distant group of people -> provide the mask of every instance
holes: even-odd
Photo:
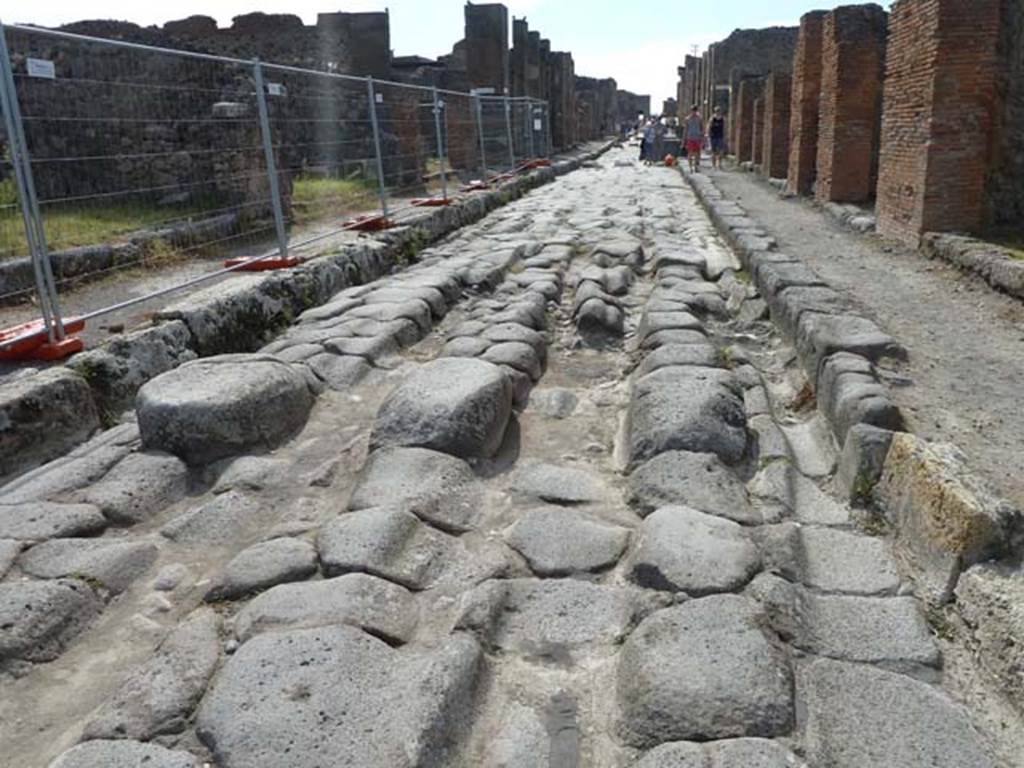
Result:
[[[705,121],[696,104],[682,124],[682,150],[688,161],[691,172],[699,172],[702,153],[705,147],[710,149],[713,168],[720,169],[722,156],[725,151],[725,120],[721,107],[715,107],[711,118]],[[659,118],[648,122],[642,130],[640,160],[648,164],[662,160],[657,156],[656,148],[665,135],[667,128]]]

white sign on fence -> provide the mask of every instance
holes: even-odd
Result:
[[[286,96],[286,89],[284,85],[280,83],[268,82],[266,85],[268,94],[272,96]]]
[[[384,103],[384,98],[382,93],[376,93],[375,95],[375,99],[376,103],[380,104]]]
[[[542,120],[538,119],[534,119],[533,124],[533,131],[542,131],[543,127]]]
[[[56,77],[54,62],[49,60],[32,58],[27,58],[27,74],[31,77],[50,79],[55,79]]]

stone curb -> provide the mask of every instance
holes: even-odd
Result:
[[[952,234],[931,232],[923,234],[920,250],[927,258],[940,259],[981,277],[991,286],[1018,299],[1024,299],[1024,259],[1015,258],[999,247],[974,238]]]
[[[401,226],[307,261],[296,268],[268,273],[245,274],[194,293],[154,315],[154,326],[134,330],[95,349],[74,356],[66,364],[16,376],[17,386],[6,387],[0,406],[0,482],[57,457],[88,439],[97,430],[111,425],[120,413],[131,408],[137,390],[152,378],[190,360],[224,353],[256,351],[307,309],[322,305],[342,289],[374,280],[411,257],[422,248],[456,230],[480,220],[490,212],[600,157],[615,144],[609,141],[596,150],[553,163],[512,180],[486,193],[473,195],[450,206],[433,209]],[[49,419],[46,430],[39,430],[55,377],[59,378],[62,388],[91,394],[86,408],[74,397],[76,406]]]
[[[952,445],[930,443],[903,430],[902,419],[877,376],[871,355],[886,349],[880,337],[863,348],[836,349],[812,367],[815,329],[808,316],[855,316],[852,301],[830,287],[799,261],[777,251],[774,241],[736,203],[726,200],[709,178],[684,174],[717,227],[738,253],[781,330],[792,339],[815,388],[819,406],[842,448],[835,487],[853,506],[874,506],[892,531],[896,553],[918,596],[936,611],[953,601],[975,644],[990,651],[980,656],[1011,702],[1024,713],[1024,683],[1007,671],[1024,665],[1021,637],[1024,620],[1019,598],[1024,592],[1024,568],[1012,564],[1024,549],[1024,513],[993,494],[967,470],[965,457]],[[1018,297],[1024,294],[1024,263],[995,252],[989,245],[960,236],[926,234],[923,250],[981,274],[987,281]],[[890,339],[898,356],[907,354]]]

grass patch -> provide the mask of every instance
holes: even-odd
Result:
[[[376,183],[360,178],[301,177],[294,180],[292,196],[292,221],[300,224],[330,217],[371,210],[378,206],[378,195]]]

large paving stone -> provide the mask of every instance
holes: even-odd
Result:
[[[618,665],[616,691],[620,714],[619,731],[627,744],[646,749],[668,741],[717,739],[748,736],[769,737],[788,733],[794,718],[791,671],[781,651],[772,645],[761,626],[765,622],[755,602],[741,596],[725,595],[698,599],[658,612],[644,620],[623,645]]]
[[[660,746],[647,753],[633,768],[797,768],[802,765],[796,756],[776,742],[764,739],[747,738],[699,744],[691,742],[676,742]]]
[[[202,764],[198,758],[184,751],[167,749],[158,745],[121,740],[98,740],[80,744],[65,752],[49,765],[49,768],[201,768]]]
[[[467,725],[482,654],[477,642],[461,632],[436,650],[394,649],[382,641],[351,627],[327,627],[262,634],[245,643],[222,668],[198,712],[197,731],[221,768],[307,768],[318,765],[349,765],[361,768],[409,768],[450,764],[451,745]]]
[[[7,539],[0,539],[0,580],[7,573],[20,553],[24,545],[22,541]]]
[[[216,583],[206,592],[205,600],[230,600],[286,582],[302,580],[315,574],[317,570],[317,556],[314,547],[306,541],[292,538],[279,538],[257,544],[244,550],[229,561]]]
[[[60,580],[56,581],[25,581],[0,584],[0,669],[13,661],[43,662],[55,659],[74,638],[90,625],[102,609],[102,603],[89,586],[78,580]]]
[[[696,596],[739,590],[757,574],[761,560],[756,546],[741,526],[734,522],[679,506],[661,508],[646,518],[640,529],[638,542],[630,559],[630,578],[642,586],[661,590],[680,591]]]
[[[762,512],[766,520],[777,520],[787,516],[792,516],[801,523],[825,525],[845,525],[850,523],[850,511],[825,493],[811,480],[798,471],[789,461],[780,460],[772,462],[758,473],[747,485],[750,495],[759,499]]]
[[[100,426],[99,416],[88,384],[82,376],[61,365],[5,382],[0,395],[0,479],[24,471],[64,454],[71,448],[86,441]]]
[[[748,594],[761,602],[772,628],[780,635],[801,650],[842,660],[905,666],[910,665],[938,666],[940,659],[939,652],[925,622],[919,604],[911,597],[872,597],[820,595],[768,573],[759,576],[749,587]]]
[[[276,586],[250,601],[234,620],[234,634],[243,642],[263,632],[313,628],[337,625],[354,625],[393,644],[409,642],[416,628],[417,612],[412,593],[398,585],[363,573],[351,573],[332,579]]]
[[[940,690],[906,676],[870,667],[820,659],[803,668],[798,681],[798,695],[806,714],[804,737],[807,755],[812,765],[833,768],[931,768],[936,765],[963,768],[995,768],[995,763],[987,757],[965,711]]]
[[[496,343],[491,346],[481,355],[481,359],[499,366],[507,366],[529,376],[532,382],[538,381],[543,373],[543,368],[539,358],[533,347],[523,342],[514,341]]]
[[[179,733],[184,730],[220,658],[219,616],[209,609],[201,609],[192,615],[168,636],[151,658],[129,676],[111,696],[107,697],[91,717],[85,728],[84,735],[87,739],[126,739],[148,740],[162,734]]]
[[[666,451],[682,450],[700,453],[714,453],[727,463],[733,464],[742,460],[747,448],[746,420],[741,398],[730,388],[731,375],[724,371],[693,367],[672,367],[659,370],[636,381],[628,414],[627,433],[628,458],[632,464],[646,461]]]
[[[424,524],[414,515],[397,508],[380,507],[363,510],[342,515],[321,528],[318,538],[318,548],[321,562],[326,573],[332,575],[354,572],[368,573],[416,589],[426,588],[437,576],[450,549],[446,536]]]
[[[132,453],[120,462],[101,480],[82,493],[82,500],[98,507],[108,519],[119,524],[130,525],[147,520],[184,497],[188,490],[189,472],[187,465],[175,456],[157,453]]]
[[[561,664],[570,662],[574,653],[584,648],[598,646],[613,647],[625,637],[642,607],[641,600],[636,591],[626,588],[602,586],[574,579],[556,580],[513,579],[487,582],[465,596],[458,626],[478,632],[486,644],[531,658]]]
[[[101,532],[107,525],[106,520],[97,507],[90,504],[65,504],[49,502],[25,502],[11,505],[0,505],[0,539],[35,541],[67,537],[84,536]]]
[[[508,378],[498,366],[478,360],[459,358],[443,358],[423,365],[386,398],[378,413],[371,438],[371,447],[423,447],[465,458],[492,457],[501,445],[512,410],[512,388]]]
[[[472,528],[479,514],[480,503],[478,481],[468,465],[462,460],[443,453],[420,448],[397,448],[376,451],[370,455],[352,495],[349,506],[354,510],[382,507],[390,507],[409,512],[444,530],[459,532]]]
[[[600,571],[612,566],[618,561],[628,542],[630,532],[624,528],[597,523],[575,512],[559,508],[530,510],[511,529],[506,537],[509,544],[526,558],[533,572],[542,576],[557,576]]]
[[[529,459],[521,462],[511,478],[509,488],[515,494],[534,498],[553,503],[569,505],[603,501],[608,498],[608,490],[599,477],[587,471],[571,467],[564,467],[533,459]]]
[[[274,505],[237,491],[229,491],[173,519],[161,528],[161,535],[179,544],[210,546],[222,546],[236,544],[248,537],[256,537],[276,521],[279,511]]]
[[[802,527],[799,532],[800,547],[799,577],[804,584],[828,592],[839,592],[860,595],[894,594],[900,587],[900,578],[897,567],[885,540],[840,530],[815,527]]]
[[[712,345],[707,343],[701,344],[667,344],[652,351],[645,356],[638,369],[638,375],[643,376],[662,368],[674,366],[720,367],[723,359],[719,350]]]
[[[225,355],[193,361],[153,379],[140,389],[135,403],[144,446],[176,455],[191,465],[200,465],[254,449],[270,449],[279,445],[304,425],[314,400],[309,381],[300,369],[270,356]]]
[[[76,538],[51,540],[32,547],[19,558],[18,565],[24,573],[40,578],[55,579],[70,577],[82,577],[93,581],[114,594],[118,594],[126,589],[152,566],[158,555],[157,545],[151,540],[140,540],[101,538],[95,539]]]
[[[760,524],[762,515],[751,505],[744,484],[715,454],[669,451],[660,454],[635,469],[629,476],[627,501],[642,515],[646,515],[663,506],[682,505],[744,524]]]

